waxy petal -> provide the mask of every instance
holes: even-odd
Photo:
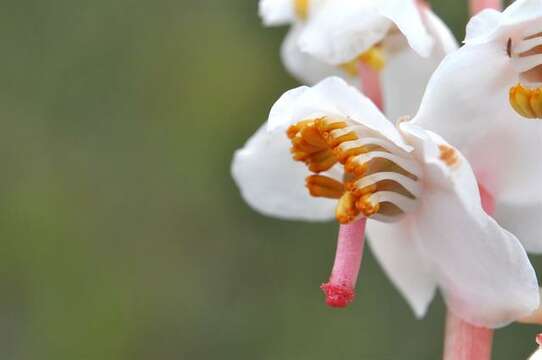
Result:
[[[344,80],[332,76],[313,87],[303,86],[286,92],[273,106],[270,112],[268,123],[268,130],[285,129],[289,126],[301,120],[323,117],[349,119],[377,132],[387,138],[400,148],[409,151],[410,147],[405,143],[397,130],[367,97],[363,96],[357,89],[347,84]]]
[[[457,50],[457,43],[451,32],[439,18],[428,9],[424,9],[424,18],[430,32],[434,36],[436,40],[430,56],[425,58],[420,56],[413,49],[409,48],[398,51],[389,57],[387,64],[382,73],[381,81],[385,101],[384,104],[384,109],[389,119],[393,121],[397,120],[400,116],[416,114],[427,84],[432,74],[447,53]]]
[[[396,26],[407,40],[410,46],[421,56],[425,57],[430,55],[434,41],[427,31],[421,17],[415,2],[410,0],[355,1],[343,0],[328,1],[307,26],[300,40],[301,49],[331,64],[341,64],[352,60],[374,45],[383,41],[390,31]]]
[[[306,27],[304,32],[300,39],[300,47],[304,51],[331,64],[339,64],[349,62],[384,38],[393,25],[392,21],[381,15],[375,5],[370,1],[333,0],[327,2]]]
[[[308,175],[307,169],[302,163],[293,161],[289,150],[291,143],[283,131],[268,132],[264,125],[250,138],[244,147],[235,153],[231,169],[233,177],[240,189],[244,200],[254,209],[266,215],[280,218],[296,220],[319,221],[332,220],[335,216],[336,200],[312,197],[305,187],[305,179]],[[338,175],[331,172],[323,175]]]
[[[499,226],[497,222],[482,209],[479,192],[475,176],[467,161],[459,152],[448,145],[437,135],[408,123],[401,123],[400,127],[403,133],[414,147],[414,155],[424,159],[427,165],[424,175],[425,190],[418,209],[412,214],[421,248],[427,259],[431,260],[435,275],[450,310],[463,319],[475,325],[493,328],[503,326],[529,314],[537,308],[539,301],[539,295],[536,275],[522,246],[515,236]],[[449,150],[443,158],[442,146]]]
[[[338,67],[333,65],[328,64],[319,60],[315,57],[301,51],[298,44],[299,37],[304,29],[304,24],[294,24],[284,40],[281,49],[281,55],[283,63],[288,72],[301,82],[308,85],[313,85],[326,78],[326,77],[335,76],[341,77],[353,85],[359,85],[359,80],[355,77],[349,76]]]
[[[416,51],[420,56],[425,57],[429,56],[435,41],[428,32],[420,15],[420,12],[415,0],[388,0],[378,2],[379,12],[384,16],[392,21],[396,25],[407,40],[410,47]]]
[[[467,45],[446,57],[431,78],[418,113],[413,121],[443,136],[466,156],[480,181],[488,191],[494,195],[497,201],[522,202],[542,201],[542,192],[538,191],[542,178],[542,162],[540,158],[542,139],[542,121],[522,118],[509,106],[508,91],[517,81],[517,74],[512,67],[506,52],[505,42],[501,43],[490,42],[478,45]]]
[[[367,225],[368,241],[376,258],[392,282],[409,303],[417,317],[423,317],[434,295],[437,286],[436,279],[433,275],[431,268],[418,246],[419,241],[416,237],[410,218],[397,223],[389,224],[370,220]]]

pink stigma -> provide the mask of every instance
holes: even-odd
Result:
[[[349,305],[353,300],[355,296],[355,288],[361,264],[365,235],[366,217],[353,223],[340,226],[336,254],[332,272],[329,281],[320,287],[326,296],[326,304],[334,308],[343,308]]]
[[[353,300],[355,296],[355,290],[348,286],[334,285],[329,283],[325,283],[320,286],[326,297],[326,304],[331,307],[336,308],[344,308],[348,306]]]

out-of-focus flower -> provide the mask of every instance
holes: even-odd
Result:
[[[542,162],[540,158],[542,145],[542,0],[517,0],[502,13],[495,10],[485,10],[470,21],[464,46],[446,58],[436,71],[429,84],[418,114],[413,122],[441,135],[462,152],[470,162],[482,187],[496,199],[495,217],[500,224],[518,236],[527,250],[538,253],[542,252],[542,190]]]
[[[263,21],[264,25],[269,26],[292,25],[281,47],[281,57],[284,65],[291,74],[303,83],[312,85],[329,76],[338,76],[343,78],[350,83],[354,83],[358,81],[355,74],[351,74],[340,67],[328,64],[307,53],[302,52],[298,44],[299,39],[307,25],[323,5],[327,0],[260,0],[259,5],[259,13]]]
[[[319,11],[315,12],[302,31],[298,42],[301,50],[329,64],[340,66],[354,76],[357,70],[356,63],[360,61],[372,64],[374,68],[381,70],[381,78],[385,112],[390,119],[394,120],[403,115],[416,113],[426,85],[432,73],[447,53],[457,49],[456,41],[446,26],[430,9],[424,2],[413,0],[334,0],[320,3]]]
[[[538,306],[539,296],[535,274],[520,243],[514,236],[499,226],[481,207],[479,190],[473,173],[466,159],[454,148],[437,135],[407,121],[401,121],[396,128],[367,98],[338,78],[330,78],[311,88],[302,87],[286,92],[271,109],[268,121],[234,156],[232,172],[244,198],[253,208],[265,214],[288,219],[325,220],[334,217],[344,225],[363,217],[369,217],[368,230],[375,253],[418,316],[423,316],[438,286],[442,291],[451,310],[472,323],[489,327],[500,326],[531,313]]]

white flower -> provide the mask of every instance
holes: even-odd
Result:
[[[321,4],[319,11],[314,14],[304,28],[298,41],[301,50],[329,64],[337,66],[354,62],[358,59],[364,60],[367,56],[367,51],[379,50],[385,62],[381,74],[385,113],[393,120],[404,114],[415,114],[426,85],[432,73],[447,53],[457,49],[456,41],[447,27],[427,6],[416,0],[333,0]]]
[[[476,179],[466,159],[454,148],[437,135],[410,122],[402,121],[395,127],[367,98],[338,78],[330,78],[311,88],[302,87],[286,92],[271,109],[268,121],[234,156],[232,172],[244,198],[252,207],[268,215],[291,219],[324,220],[336,217],[340,223],[350,223],[361,217],[368,217],[369,238],[376,255],[418,316],[423,316],[438,286],[441,290],[451,310],[473,324],[491,327],[501,326],[530,313],[538,306],[539,293],[535,274],[521,245],[513,235],[500,227],[482,208]]]
[[[349,82],[354,83],[358,81],[356,75],[345,71],[340,67],[328,64],[307,53],[302,52],[298,44],[300,36],[307,25],[322,6],[327,0],[260,0],[259,5],[259,12],[265,26],[292,25],[281,47],[281,57],[284,65],[288,71],[296,78],[302,82],[308,84],[315,84],[321,80],[329,76],[340,76]]]
[[[443,136],[466,156],[474,170],[479,182],[496,200],[495,217],[500,224],[517,235],[528,251],[542,253],[542,189],[542,162],[540,156],[542,149],[542,35],[542,0],[517,0],[502,13],[495,10],[485,10],[471,20],[467,28],[467,36],[463,47],[446,58],[436,71],[429,84],[418,114],[414,122]]]

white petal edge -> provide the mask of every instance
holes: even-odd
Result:
[[[388,120],[368,98],[355,88],[349,85],[342,79],[335,77],[330,77],[312,87],[303,86],[286,92],[273,106],[270,112],[268,123],[268,130],[273,131],[279,129],[285,129],[290,125],[302,120],[326,117],[351,120],[379,133],[406,151],[411,151],[410,146],[406,144],[394,125]]]
[[[411,230],[411,225],[408,221],[401,221],[397,223],[385,223],[369,220],[367,226],[368,242],[376,258],[392,282],[410,305],[416,317],[420,318],[424,316],[430,303],[434,296],[436,288],[436,281],[422,254],[418,250],[417,240]]]
[[[392,21],[406,38],[410,47],[416,51],[420,56],[425,57],[429,56],[435,41],[430,35],[425,27],[418,7],[415,0],[387,0],[378,2],[379,12],[384,16]]]
[[[389,57],[386,66],[381,74],[382,87],[384,98],[384,109],[387,116],[394,121],[400,117],[405,115],[412,116],[416,113],[424,93],[427,84],[433,73],[447,53],[454,52],[457,48],[457,42],[448,28],[433,12],[428,9],[424,9],[423,17],[430,33],[435,40],[435,44],[429,57],[423,58],[411,48],[402,49]],[[404,69],[410,69],[406,72]]]
[[[349,76],[336,66],[326,63],[307,53],[302,52],[298,44],[299,37],[304,29],[304,24],[295,24],[288,33],[282,44],[281,51],[282,62],[289,73],[302,83],[308,85],[313,85],[326,78],[332,76],[337,76],[342,78],[350,84],[357,85],[361,82],[355,77]]]
[[[333,0],[325,3],[317,14],[309,22],[300,38],[299,43],[301,50],[314,56],[330,64],[338,65],[352,60],[375,44],[383,40],[393,24],[390,20],[380,14],[373,2],[363,1]]]
[[[420,242],[420,247],[426,258],[432,261],[432,266],[440,288],[451,311],[465,320],[475,325],[493,328],[504,326],[529,314],[537,308],[539,303],[539,294],[536,275],[521,244],[514,235],[499,226],[497,222],[482,209],[476,178],[466,159],[456,150],[457,162],[450,167],[440,159],[439,145],[448,145],[438,135],[408,123],[400,123],[400,129],[415,148],[414,154],[427,163],[424,175],[424,191],[420,200],[420,206],[411,216],[416,220],[416,229]]]
[[[314,221],[325,221],[334,219],[335,215],[336,200],[311,197],[305,186],[305,178],[310,174],[303,163],[293,161],[289,151],[291,144],[285,133],[281,131],[268,132],[263,124],[247,142],[244,147],[235,152],[231,169],[232,175],[240,190],[243,198],[251,207],[262,214],[283,219]],[[335,178],[335,174],[330,174]]]

